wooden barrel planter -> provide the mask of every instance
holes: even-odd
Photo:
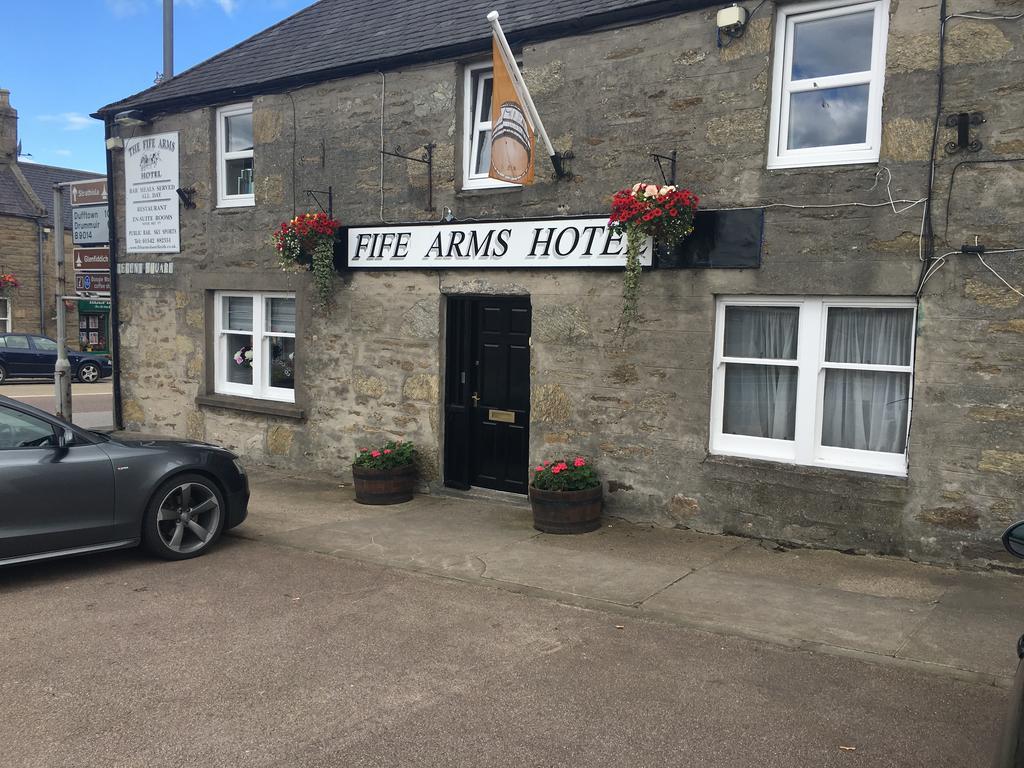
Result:
[[[557,534],[576,534],[589,532],[600,528],[603,503],[603,488],[599,485],[593,488],[577,491],[561,491],[541,490],[531,486],[529,492],[534,521],[534,528],[543,532]]]
[[[416,468],[414,463],[391,469],[373,469],[356,466],[352,467],[355,490],[355,498],[357,502],[370,505],[384,505],[404,503],[412,500],[416,483]]]

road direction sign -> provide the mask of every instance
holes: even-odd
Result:
[[[76,293],[83,294],[109,293],[111,289],[111,280],[109,272],[77,272],[75,275],[75,283]]]
[[[71,198],[71,206],[102,204],[106,205],[108,200],[107,193],[107,182],[106,178],[74,182],[70,183]]]
[[[96,248],[75,248],[73,252],[73,265],[75,271],[88,271],[92,270],[109,271],[110,267],[109,247],[98,247]]]
[[[108,207],[104,205],[77,206],[72,209],[73,227],[73,241],[76,245],[105,243],[109,242]]]

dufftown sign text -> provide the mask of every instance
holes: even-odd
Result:
[[[626,265],[626,236],[609,231],[607,217],[590,218],[455,224],[405,225],[350,228],[347,233],[348,267],[393,269],[400,268],[541,268],[622,267]],[[640,258],[644,266],[651,265],[652,245],[649,239]]]

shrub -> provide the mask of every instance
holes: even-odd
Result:
[[[534,468],[534,473],[531,485],[540,490],[565,491],[577,491],[596,487],[600,485],[600,480],[591,464],[583,456],[577,456],[572,459],[546,460]]]
[[[353,463],[354,466],[372,469],[384,470],[406,466],[414,463],[416,452],[413,442],[403,441],[388,441],[382,448],[360,448]]]

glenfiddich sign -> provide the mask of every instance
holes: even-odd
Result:
[[[626,236],[609,231],[607,217],[455,224],[403,225],[349,228],[347,235],[347,261],[350,268],[396,269],[401,268],[438,269],[457,268],[547,268],[624,267],[626,262]],[[649,238],[641,254],[641,265],[650,266],[652,261],[652,244]]]

